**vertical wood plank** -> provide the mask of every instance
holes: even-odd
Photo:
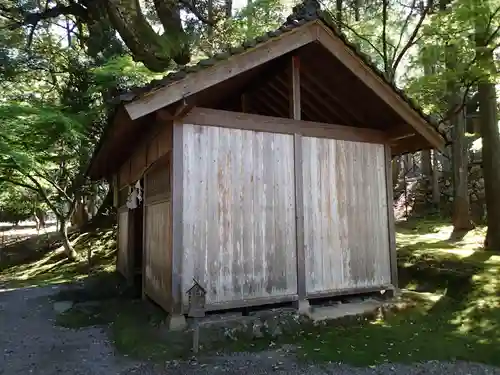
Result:
[[[393,193],[391,153],[391,149],[390,145],[385,145],[385,169],[387,200],[388,223],[389,239],[390,262],[391,276],[391,283],[396,289],[398,286],[398,279],[397,256],[397,252],[395,236],[395,225],[393,203]]]
[[[389,250],[385,164],[384,145],[380,145],[309,137],[302,137],[303,171],[303,182],[304,242],[307,294],[336,292],[375,287],[387,287],[391,282]]]
[[[174,122],[173,127],[173,140],[171,185],[172,187],[172,254],[172,281],[171,285],[172,289],[172,314],[182,314],[182,280],[183,244],[183,155],[184,151],[183,134],[183,123]]]
[[[193,275],[200,275],[200,280],[207,288],[207,302],[212,305],[266,298],[272,299],[297,294],[295,219],[295,184],[293,168],[294,149],[293,136],[242,130],[184,124],[183,205],[183,291],[191,284]],[[188,301],[183,293],[184,305]]]
[[[294,134],[294,161],[295,183],[296,228],[297,264],[297,288],[299,299],[304,299],[306,295],[306,278],[305,263],[304,236],[303,196],[303,177],[302,164],[303,160],[302,153],[302,139],[300,134]],[[290,107],[290,118],[297,120],[301,120],[300,61],[299,56],[293,56],[291,60],[291,77],[290,88],[291,86],[289,109]]]

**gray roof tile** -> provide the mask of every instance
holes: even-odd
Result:
[[[330,15],[320,9],[319,3],[315,0],[305,0],[304,2],[294,7],[291,15],[287,17],[286,22],[276,30],[270,31],[253,39],[243,42],[241,46],[231,47],[226,51],[217,54],[212,57],[199,61],[196,65],[184,67],[178,71],[169,74],[161,80],[155,80],[142,87],[133,88],[113,99],[113,103],[128,102],[132,101],[137,98],[142,94],[153,91],[161,87],[165,87],[174,82],[183,79],[189,74],[214,65],[219,61],[227,59],[233,55],[237,55],[242,53],[247,49],[254,48],[259,44],[281,35],[314,20],[320,20],[352,50],[374,71],[379,75],[381,79],[393,88],[396,93],[402,98],[418,113],[428,122],[432,125],[444,136],[438,129],[438,124],[435,119],[425,114],[419,106],[392,82],[388,81],[384,73],[379,70],[367,55],[361,52],[359,46],[349,41],[346,36],[342,33],[334,23]]]

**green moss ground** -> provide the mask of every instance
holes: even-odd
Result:
[[[390,313],[383,317],[371,318],[359,318],[346,322],[315,326],[311,324],[303,327],[293,334],[283,336],[276,340],[266,338],[252,341],[222,342],[219,347],[234,351],[255,350],[294,343],[299,359],[315,361],[338,361],[355,365],[370,365],[386,362],[411,362],[425,360],[465,360],[500,365],[498,351],[500,336],[500,252],[483,251],[482,246],[485,229],[479,228],[466,234],[460,241],[449,241],[453,227],[439,219],[428,219],[399,224],[397,230],[398,258],[400,285],[404,290],[403,299],[410,307],[403,311]],[[164,313],[156,307],[122,293],[113,270],[114,246],[114,232],[110,230],[84,235],[75,242],[82,256],[91,245],[94,253],[92,272],[95,282],[88,290],[58,295],[59,299],[98,302],[83,309],[73,309],[59,316],[58,324],[74,328],[92,325],[108,325],[111,338],[120,352],[137,358],[157,360],[176,358],[187,354],[190,343],[174,337],[166,337],[160,327],[165,318]],[[62,258],[59,249],[46,252],[37,251],[30,257],[20,257],[17,263],[12,259],[0,265],[0,281],[12,286],[42,285],[87,277],[88,267],[85,258],[76,263],[69,263]]]

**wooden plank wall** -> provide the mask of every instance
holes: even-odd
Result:
[[[207,287],[207,303],[213,305],[241,301],[247,303],[252,300],[297,295],[296,249],[295,234],[294,160],[293,135],[287,135],[194,125],[183,125],[183,239],[182,290],[186,291],[192,284],[193,277]],[[188,302],[183,292],[184,303]]]
[[[118,245],[117,262],[116,267],[119,273],[121,273],[124,277],[129,278],[129,253],[128,249],[129,243],[129,214],[128,209],[123,211],[121,209],[118,213],[118,240],[117,247]]]
[[[145,206],[145,248],[143,261],[145,273],[144,278],[144,292],[157,303],[167,311],[170,311],[171,285],[171,256],[172,242],[171,227],[172,223],[171,218],[171,201],[164,201]]]
[[[120,168],[118,175],[118,184],[119,188],[123,188],[125,186],[133,183],[140,179],[149,166],[167,153],[172,147],[172,122],[167,122],[165,123],[159,124],[151,129],[149,134],[146,135],[142,142],[139,143],[131,156]]]
[[[302,143],[303,153],[304,237],[306,256],[306,288],[308,294],[334,292],[389,285],[391,281],[390,271],[387,206],[384,145],[308,137],[303,137]]]

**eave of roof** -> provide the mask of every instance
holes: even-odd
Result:
[[[124,105],[151,94],[176,82],[183,80],[189,75],[211,67],[222,61],[226,60],[233,56],[241,54],[279,37],[311,22],[321,22],[330,30],[374,72],[427,123],[433,127],[446,142],[446,134],[439,129],[439,123],[436,118],[425,114],[419,105],[411,98],[406,95],[404,91],[396,86],[394,82],[388,80],[385,74],[379,70],[369,56],[362,52],[358,45],[350,42],[345,35],[338,28],[327,12],[321,10],[317,0],[305,0],[305,2],[294,7],[292,13],[283,25],[277,29],[266,33],[255,38],[244,42],[239,46],[230,48],[200,61],[196,65],[182,67],[178,70],[170,73],[161,79],[152,81],[143,86],[135,87],[114,97],[110,103],[115,106]],[[106,131],[102,137],[92,159],[94,160],[106,138]]]
[[[166,87],[175,82],[182,80],[188,75],[202,70],[211,67],[220,61],[225,60],[232,56],[241,54],[247,50],[257,47],[257,46],[312,21],[320,21],[326,26],[368,66],[424,119],[428,123],[435,128],[442,137],[446,140],[446,135],[439,128],[439,123],[435,117],[425,114],[420,106],[411,98],[406,95],[404,91],[396,86],[395,83],[387,79],[386,75],[376,66],[369,56],[362,52],[359,46],[349,41],[344,33],[339,30],[335,23],[327,12],[321,10],[319,4],[316,0],[308,0],[294,7],[291,15],[287,17],[286,22],[278,29],[268,32],[253,39],[246,41],[237,47],[232,47],[223,52],[218,53],[209,58],[201,60],[195,65],[183,67],[176,71],[170,73],[160,80],[154,80],[143,86],[133,88],[126,92],[117,96],[113,99],[113,103],[118,104],[124,104],[136,100],[161,88]]]

